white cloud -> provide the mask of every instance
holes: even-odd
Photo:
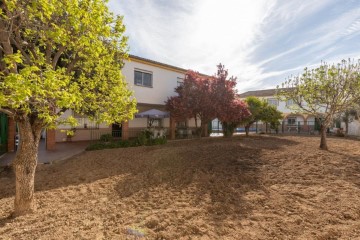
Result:
[[[221,1],[212,0],[174,1],[159,0],[155,1],[147,0],[125,0],[121,1],[112,0],[109,4],[111,10],[123,15],[130,41],[130,53],[177,66],[196,70],[208,74],[215,73],[217,63],[222,62],[229,70],[231,75],[237,76],[239,80],[238,88],[241,92],[249,89],[264,88],[281,82],[287,74],[302,70],[306,66],[320,62],[321,57],[335,58],[345,54],[337,52],[340,41],[359,35],[360,27],[360,5],[355,3],[355,7],[348,9],[344,8],[343,12],[331,12],[339,2],[334,0],[327,0],[315,1],[310,0],[298,1],[270,0],[225,0]],[[310,26],[302,26],[310,18],[315,22],[309,22]],[[360,56],[360,50],[352,52],[352,56]],[[330,17],[325,14],[333,15],[332,19],[325,21],[321,18]]]

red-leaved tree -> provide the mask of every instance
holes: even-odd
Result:
[[[223,110],[222,111],[218,113],[218,118],[219,120],[222,124],[224,137],[228,137],[232,136],[236,127],[246,118],[251,115],[250,111],[248,109],[247,104],[239,99],[234,99],[226,105],[223,106]]]
[[[193,71],[189,71],[186,73],[184,81],[182,85],[175,88],[175,92],[179,95],[168,98],[166,102],[166,108],[176,120],[182,120],[185,118],[194,118],[199,135],[201,136],[206,125],[208,122],[217,117],[222,123],[224,130],[224,136],[231,136],[235,128],[242,120],[250,115],[250,114],[245,103],[240,100],[236,99],[236,92],[235,88],[236,84],[236,78],[232,77],[228,78],[228,71],[224,69],[224,65],[219,64],[217,73],[212,77],[200,75],[199,73]],[[198,126],[198,119],[201,123],[200,129]]]
[[[194,71],[188,71],[185,76],[184,82],[174,90],[179,96],[173,96],[169,98],[166,102],[166,108],[171,114],[171,116],[177,120],[182,120],[185,118],[194,118],[196,127],[198,131],[199,136],[201,136],[206,123],[207,123],[213,119],[215,115],[213,105],[212,107],[213,102],[211,98],[211,79],[205,77]],[[201,122],[201,127],[198,126],[199,119]]]
[[[219,64],[217,73],[214,77],[212,83],[212,94],[213,105],[215,109],[216,116],[222,124],[224,137],[232,136],[236,126],[240,124],[243,120],[251,115],[249,111],[246,103],[236,98],[236,94],[237,92],[235,88],[237,83],[236,78],[232,76],[228,79],[228,70],[225,69],[224,65]]]

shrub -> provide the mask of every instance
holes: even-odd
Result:
[[[100,136],[100,141],[104,142],[108,142],[112,141],[113,138],[111,134],[104,134]]]
[[[159,145],[166,144],[167,140],[166,137],[159,137],[161,138],[150,139],[148,140],[146,145],[150,146],[155,145]]]
[[[112,140],[106,141],[104,139],[108,140],[107,139],[107,138],[102,136],[110,135],[111,138],[111,134],[102,135],[99,142],[94,143],[90,145],[86,148],[86,151],[99,150],[105,149],[120,148],[135,147],[140,146],[144,146],[161,145],[166,143],[167,141],[166,137],[152,138],[152,134],[151,131],[145,130],[140,133],[138,137],[138,138],[133,140],[117,141],[110,141]]]
[[[106,144],[102,142],[99,142],[92,144],[88,146],[85,150],[88,151],[97,150],[101,150],[106,148]]]
[[[345,137],[344,131],[341,129],[337,129],[336,134],[337,137]]]

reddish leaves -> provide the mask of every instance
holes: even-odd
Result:
[[[233,124],[237,124],[250,115],[250,114],[245,103],[236,98],[236,92],[235,88],[236,84],[236,78],[232,77],[228,78],[228,71],[224,69],[223,65],[219,64],[217,73],[211,77],[201,75],[197,72],[192,71],[188,71],[185,76],[184,83],[175,89],[175,92],[179,95],[168,98],[166,105],[167,110],[170,111],[172,117],[178,120],[193,117],[201,120],[202,124],[207,123],[217,117],[221,122],[225,122]]]

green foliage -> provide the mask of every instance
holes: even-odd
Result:
[[[121,148],[134,147],[139,146],[137,141],[135,140],[127,140],[125,141],[114,141],[106,142],[100,141],[96,143],[90,144],[86,149],[86,151],[100,150],[105,149]]]
[[[254,123],[258,121],[262,121],[266,123],[270,123],[270,128],[275,129],[277,129],[280,124],[279,119],[280,121],[283,117],[283,116],[282,112],[278,111],[275,106],[270,105],[265,101],[260,100],[259,98],[250,96],[246,98],[245,102],[247,103],[249,111],[250,111],[251,115],[245,119],[244,118],[243,124],[244,122],[245,126],[249,126]]]
[[[134,147],[141,146],[145,146],[162,145],[167,143],[167,139],[164,137],[160,137],[162,138],[156,138],[148,139],[144,141],[139,140],[139,138],[130,140],[113,141],[109,141],[105,142],[106,141],[100,141],[89,145],[86,149],[86,151],[100,150],[104,149],[123,148]]]
[[[115,17],[108,9],[105,1],[83,0],[34,1],[5,0],[1,7],[2,11],[0,15],[2,38],[0,52],[3,57],[0,66],[1,70],[0,79],[0,108],[7,113],[16,117],[20,114],[36,117],[43,126],[54,127],[62,113],[67,109],[71,109],[80,114],[87,115],[98,122],[119,122],[131,118],[135,112],[135,101],[132,97],[132,92],[128,90],[120,69],[123,65],[123,60],[127,55],[127,39],[124,35],[125,27],[122,21],[122,17]]]
[[[303,74],[295,77],[289,78],[286,82],[282,84],[282,88],[278,88],[278,97],[282,100],[292,100],[295,104],[295,111],[301,112],[313,115],[317,118],[321,120],[320,124],[321,134],[321,138],[320,149],[327,149],[326,138],[326,130],[332,123],[337,114],[344,112],[360,102],[360,59],[357,62],[344,60],[340,63],[331,65],[323,63],[317,68],[309,70],[310,69],[305,68]]]
[[[154,145],[165,144],[167,141],[165,136],[161,137],[155,137],[154,138],[153,133],[150,129],[146,128],[138,135],[137,140],[138,145],[142,146],[144,145],[151,146],[149,145]]]
[[[100,141],[104,142],[108,142],[112,141],[113,138],[111,134],[104,134],[100,136]]]
[[[262,120],[263,116],[263,109],[265,102],[261,101],[259,98],[251,96],[250,96],[246,98],[245,101],[251,114],[251,115],[244,119],[243,123],[246,125],[250,125],[258,121]]]
[[[237,124],[235,123],[230,123],[224,122],[222,123],[223,133],[224,137],[231,137],[233,134],[236,128]]]
[[[278,95],[281,100],[292,100],[295,104],[295,111],[311,114],[323,119],[322,125],[328,128],[336,114],[343,112],[360,102],[360,62],[344,61],[338,64],[334,64],[330,65],[323,63],[317,68],[310,70],[306,68],[302,75],[292,77],[282,84],[282,88],[278,88]]]
[[[76,128],[71,128],[73,129],[65,130],[61,130],[61,132],[64,132],[68,138],[73,138],[71,137],[75,136]]]
[[[279,120],[283,119],[283,115],[282,112],[278,111],[276,107],[268,104],[269,103],[264,102],[261,120],[266,123],[269,123],[271,129],[277,130],[280,124]]]
[[[145,129],[138,135],[137,140],[140,146],[141,145],[147,145],[150,141],[153,135],[154,134],[150,131],[151,130],[147,128]]]

